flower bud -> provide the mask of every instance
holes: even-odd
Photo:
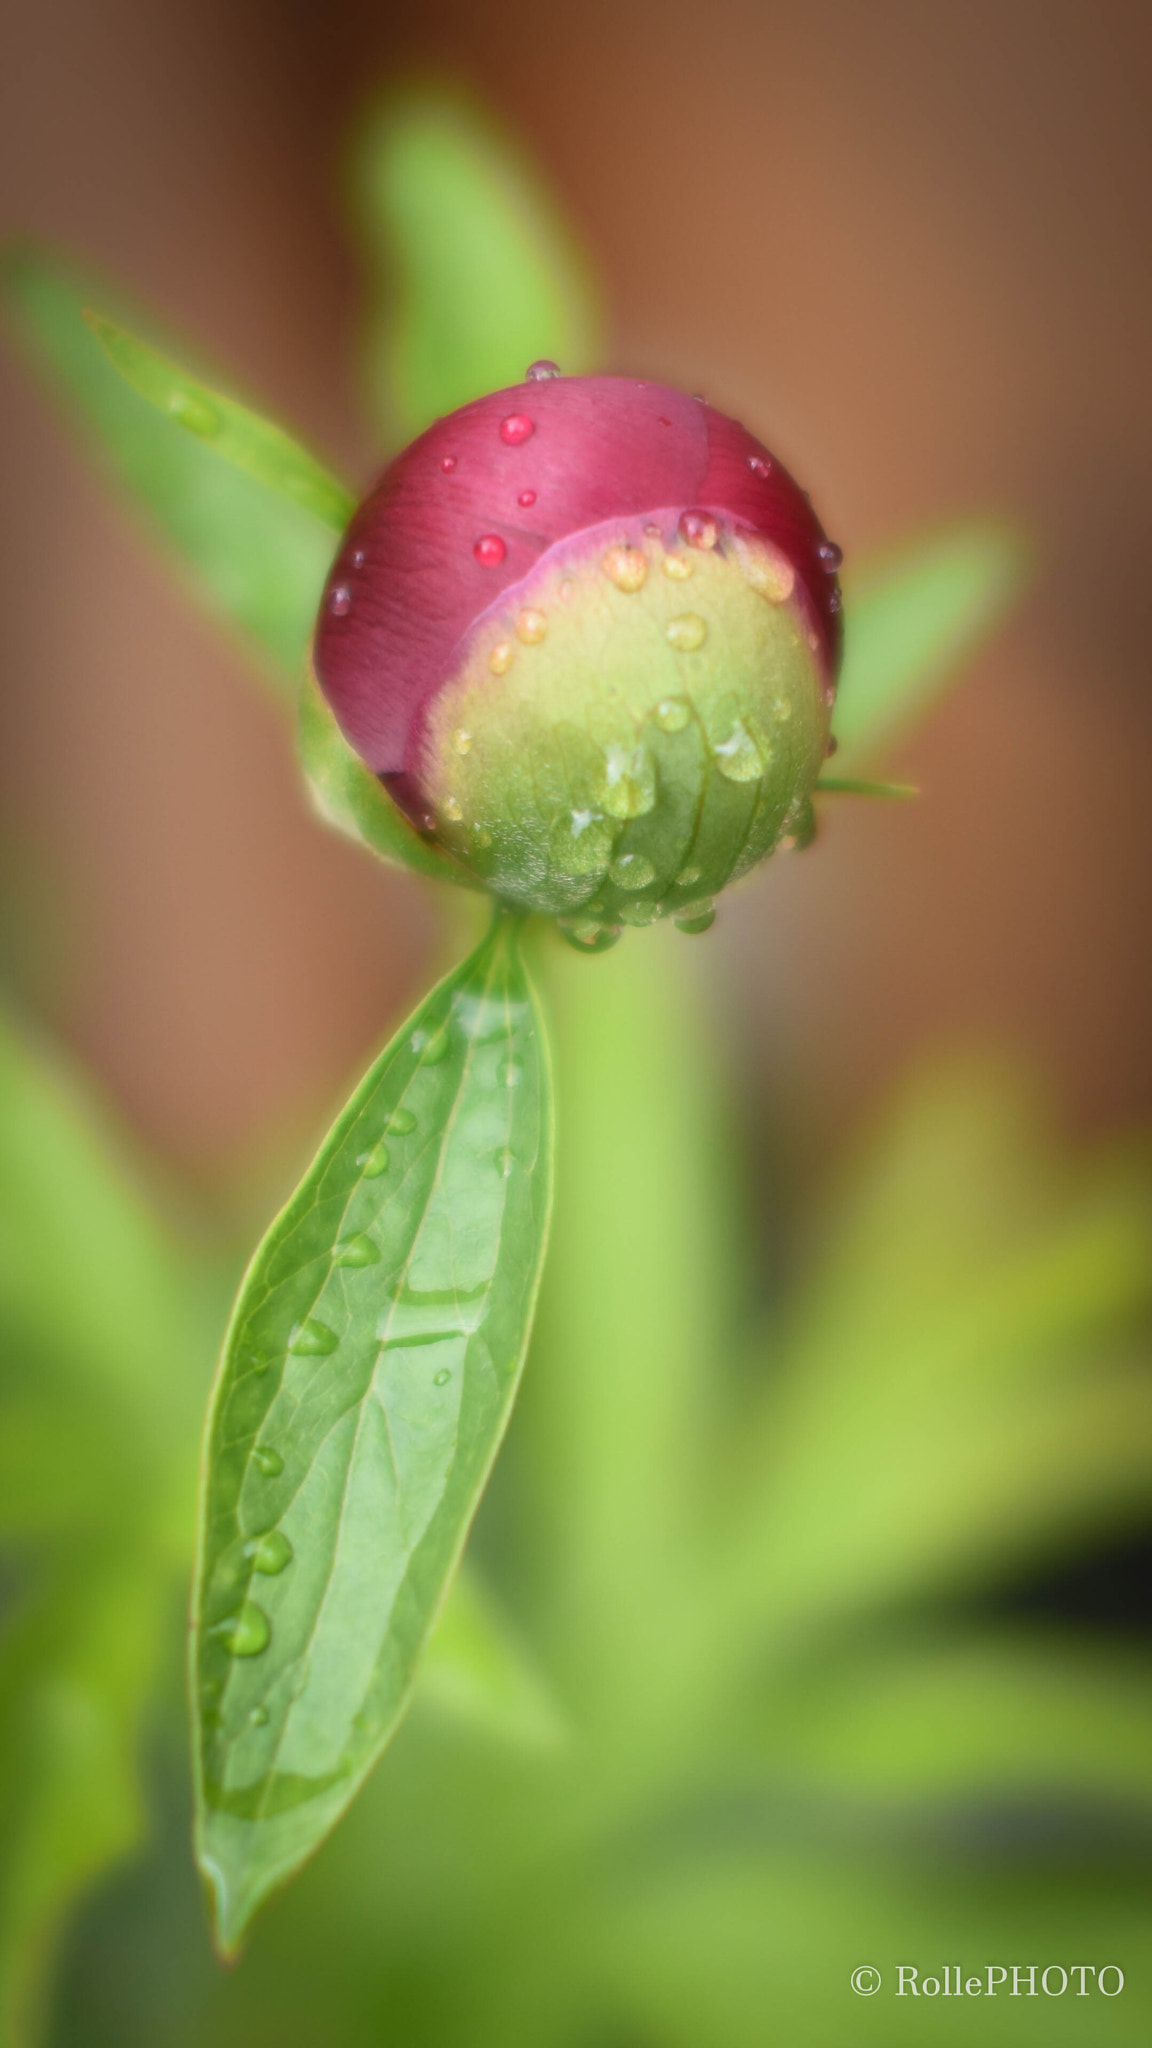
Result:
[[[328,582],[313,649],[317,679],[347,739],[411,819],[508,903],[557,915],[578,944],[601,946],[620,928],[670,914],[686,929],[704,929],[715,893],[778,845],[804,843],[812,833],[811,795],[826,749],[841,639],[838,555],[790,475],[749,433],[701,401],[659,385],[612,377],[561,378],[551,365],[535,365],[524,385],[479,399],[431,427],[387,468],[352,520]]]

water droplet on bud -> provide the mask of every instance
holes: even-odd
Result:
[[[826,571],[830,574],[835,574],[843,562],[843,552],[839,545],[830,541],[823,541],[818,548],[818,555]]]
[[[443,801],[442,808],[444,817],[451,822],[460,822],[464,816],[462,804],[454,795],[447,795]]]
[[[679,521],[679,531],[682,538],[688,545],[704,550],[709,550],[717,546],[718,528],[715,519],[705,511],[691,508],[682,514]]]
[[[713,899],[703,899],[696,903],[683,906],[674,913],[673,922],[679,930],[688,934],[697,934],[708,930],[715,920],[716,912]]]
[[[529,508],[536,503],[537,494],[534,489],[527,489],[519,493],[517,503],[524,508]]]
[[[660,730],[668,734],[675,734],[685,729],[690,721],[691,709],[686,699],[678,697],[669,697],[659,702],[653,714],[653,721]]]
[[[488,664],[491,672],[498,675],[502,675],[506,673],[512,662],[514,650],[509,642],[504,641],[496,644],[490,652]]]
[[[457,467],[458,458],[454,455],[449,454],[442,457],[440,461],[440,467],[443,472],[450,473]]]
[[[346,584],[336,584],[330,591],[328,597],[328,611],[338,617],[345,616],[351,608],[352,593]]]
[[[366,554],[364,548],[358,548],[352,552],[351,561],[351,566],[355,569],[362,569],[366,560]]]
[[[693,865],[687,865],[676,877],[677,886],[690,887],[699,882],[702,871],[699,866]]]
[[[647,559],[641,550],[622,545],[610,548],[603,557],[602,564],[605,573],[616,588],[625,593],[634,593],[642,587],[647,577],[648,569]]]
[[[565,940],[579,951],[586,953],[598,953],[608,950],[617,943],[622,934],[622,927],[617,924],[602,924],[592,920],[574,918],[557,920],[558,926]]]
[[[644,855],[637,853],[624,853],[609,866],[609,878],[619,888],[626,891],[639,891],[649,886],[656,878],[655,866]]]
[[[546,381],[561,376],[562,372],[558,364],[549,359],[539,359],[531,364],[527,369],[525,381]]]
[[[456,752],[462,755],[466,755],[472,750],[473,740],[472,734],[465,729],[460,728],[453,734],[453,742]]]
[[[474,556],[482,566],[489,567],[499,566],[505,559],[507,552],[506,544],[500,535],[487,534],[478,538],[474,545]]]
[[[601,807],[612,817],[624,820],[647,814],[656,802],[656,774],[654,761],[644,748],[631,749],[619,746],[609,746],[605,752],[605,773],[598,797]]]
[[[522,414],[512,414],[502,419],[499,429],[500,438],[506,445],[513,446],[521,445],[531,438],[535,431],[535,425],[529,416]]]
[[[758,454],[754,454],[747,457],[748,467],[753,474],[762,479],[767,478],[771,470],[771,462],[763,456]]]
[[[665,637],[677,651],[689,653],[697,651],[704,643],[707,636],[707,624],[699,614],[685,613],[670,620],[665,630]]]
[[[737,721],[727,739],[713,748],[720,773],[728,780],[737,783],[751,782],[760,776],[764,766],[760,750],[755,740],[741,721]]]
[[[664,573],[670,580],[686,580],[694,574],[694,565],[689,558],[678,554],[671,553],[664,556],[663,567]]]
[[[517,636],[523,644],[534,645],[542,641],[546,636],[548,624],[546,615],[537,609],[525,608],[517,616],[515,629]]]
[[[649,899],[639,899],[624,904],[621,908],[619,914],[621,921],[630,927],[643,928],[655,922],[661,913],[658,903]]]

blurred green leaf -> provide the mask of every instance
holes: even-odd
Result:
[[[1009,1571],[1077,1528],[1114,1526],[1152,1505],[1152,1381],[1145,1324],[1152,1286],[1152,1190],[1141,1162],[1120,1156],[1075,1174],[1046,1147],[1033,1109],[990,1071],[956,1065],[914,1088],[844,1202],[801,1297],[754,1426],[741,1425],[743,1521],[728,1533],[737,1564],[727,1586],[736,1612],[771,1614],[777,1627],[808,1629],[835,1611]]]
[[[593,291],[567,226],[548,203],[536,176],[503,136],[463,103],[438,91],[405,94],[374,110],[363,126],[354,160],[355,201],[373,298],[365,350],[366,381],[373,409],[387,431],[407,437],[484,392],[520,382],[534,359],[552,358],[571,374],[589,369],[595,359],[597,319]]]
[[[982,522],[957,527],[926,543],[919,542],[887,561],[876,561],[857,578],[847,577],[845,599],[846,649],[833,723],[840,746],[838,769],[871,753],[927,707],[989,634],[1027,581],[1030,563],[1020,535],[1010,528]]]
[[[465,1723],[475,1725],[502,1739],[549,1748],[565,1739],[564,1719],[542,1676],[490,1589],[485,1585],[474,1568],[465,1562],[456,1576],[420,1668],[418,1698]]]
[[[96,300],[108,304],[106,287],[88,285],[68,266],[48,255],[28,250],[9,253],[3,275],[4,294],[30,356],[78,411],[97,450],[140,510],[173,548],[197,595],[256,642],[295,691],[334,548],[332,522],[340,497],[339,486],[329,484],[324,519],[298,501],[299,468],[294,497],[266,481],[269,447],[291,447],[278,431],[229,401],[211,400],[229,408],[221,445],[235,445],[241,420],[249,423],[248,448],[263,435],[264,478],[237,467],[212,441],[189,431],[202,387],[188,385],[192,414],[163,411],[132,387],[111,363],[84,312]]]
[[[439,880],[446,880],[471,889],[482,887],[446,853],[418,834],[385,791],[378,777],[367,768],[345,739],[310,670],[302,685],[297,739],[300,759],[315,809],[324,821],[385,860]]]
[[[512,1407],[535,1304],[550,1201],[550,1093],[546,1049],[519,953],[517,921],[498,914],[480,948],[427,998],[372,1068],[252,1261],[233,1317],[211,1406],[193,1633],[200,1860],[214,1890],[221,1943],[233,1950],[258,1904],[315,1849],[347,1805],[404,1713],[418,1661],[450,1583]]]
[[[312,456],[279,427],[202,382],[130,333],[90,308],[84,316],[112,365],[139,394],[198,441],[209,443],[214,452],[317,519],[335,533],[342,534],[355,508],[355,500]]]

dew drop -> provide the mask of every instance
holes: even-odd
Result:
[[[441,1387],[447,1384],[451,1377],[450,1370],[443,1368],[434,1374],[433,1379],[433,1384]]]
[[[355,569],[360,569],[364,566],[366,559],[365,549],[358,548],[351,554],[351,566]]]
[[[457,754],[466,755],[471,751],[473,743],[472,734],[465,729],[461,728],[456,730],[453,736],[453,744]]]
[[[457,798],[453,795],[447,795],[444,800],[442,806],[443,816],[451,822],[460,822],[463,818],[463,807]]]
[[[690,559],[680,554],[671,553],[665,555],[663,563],[664,574],[671,580],[687,580],[694,572],[694,565]]]
[[[621,921],[628,926],[641,928],[649,925],[656,921],[661,913],[659,904],[649,899],[640,899],[623,904],[619,913]]]
[[[564,940],[578,950],[585,953],[598,953],[608,950],[617,943],[622,934],[622,927],[617,924],[603,924],[594,920],[575,918],[556,920]]]
[[[482,566],[489,567],[499,566],[505,559],[507,551],[506,545],[502,537],[496,534],[484,534],[476,540],[473,551],[476,559]]]
[[[642,587],[647,577],[648,569],[647,559],[641,550],[621,545],[610,548],[602,559],[603,570],[615,587],[625,593],[634,593]]]
[[[382,1140],[363,1153],[357,1156],[356,1163],[360,1168],[364,1178],[373,1179],[381,1176],[388,1169],[389,1155],[387,1147]]]
[[[842,595],[839,588],[833,588],[829,594],[827,602],[828,611],[834,615],[840,612],[842,608]]]
[[[658,424],[666,428],[670,427],[672,423],[670,418],[663,416],[658,416]]]
[[[171,393],[168,402],[168,413],[184,428],[198,437],[208,439],[213,437],[221,430],[222,422],[220,414],[204,400],[188,392],[178,390]]]
[[[339,1339],[333,1330],[317,1318],[306,1317],[292,1327],[288,1341],[288,1350],[295,1355],[308,1356],[329,1355],[337,1349]]]
[[[656,870],[651,861],[641,854],[630,852],[622,855],[609,866],[609,878],[619,888],[626,891],[639,891],[649,886],[656,878]]]
[[[691,715],[691,709],[687,700],[679,697],[670,697],[659,701],[653,714],[653,721],[660,730],[668,734],[674,734],[683,731],[689,723]]]
[[[252,1726],[261,1727],[267,1725],[269,1718],[268,1708],[262,1704],[258,1704],[251,1709],[248,1715],[248,1721]]]
[[[496,1155],[496,1166],[502,1178],[509,1178],[514,1170],[515,1164],[515,1157],[510,1147],[503,1147]]]
[[[371,1237],[364,1233],[356,1233],[338,1242],[333,1251],[333,1264],[343,1268],[362,1268],[379,1262],[381,1255],[379,1247]]]
[[[709,550],[715,548],[718,537],[717,521],[707,512],[699,509],[690,509],[681,514],[678,531],[685,543],[698,549]]]
[[[537,359],[527,369],[525,381],[546,381],[561,376],[562,372],[558,364],[549,359]]]
[[[537,492],[532,489],[526,489],[518,494],[517,502],[522,507],[526,509],[535,504],[537,497]]]
[[[492,845],[492,834],[487,828],[477,825],[472,828],[473,842],[476,847],[483,849]]]
[[[388,1116],[386,1127],[389,1132],[399,1135],[409,1134],[416,1128],[417,1119],[414,1113],[402,1105],[398,1105]]]
[[[329,612],[338,617],[344,616],[350,611],[352,600],[352,593],[346,584],[337,584],[330,590],[327,602]]]
[[[698,865],[688,865],[680,871],[676,878],[676,886],[690,887],[696,884],[700,879],[702,871]]]
[[[778,696],[773,702],[771,707],[774,718],[780,723],[788,723],[794,715],[794,708],[791,698],[786,696]]]
[[[769,476],[771,469],[770,461],[762,455],[754,454],[747,457],[748,467],[753,474],[759,478],[763,479]]]
[[[449,1042],[447,1030],[441,1026],[431,1031],[421,1029],[414,1033],[411,1042],[412,1048],[423,1065],[430,1066],[441,1063],[448,1052]]]
[[[445,473],[450,473],[457,467],[458,459],[455,455],[447,454],[440,459],[440,468]]]
[[[843,551],[839,545],[830,541],[823,541],[818,548],[819,558],[827,573],[835,574],[843,562]]]
[[[679,930],[688,934],[697,934],[708,930],[714,921],[716,915],[715,904],[709,897],[695,903],[683,906],[674,913],[674,923]]]
[[[500,423],[499,432],[500,438],[506,445],[513,446],[521,445],[530,439],[535,431],[535,424],[527,414],[517,413],[505,417]]]
[[[727,739],[713,748],[719,771],[727,780],[737,783],[746,783],[757,779],[763,771],[763,762],[760,750],[755,740],[741,721],[737,721]]]
[[[507,1088],[512,1089],[519,1086],[523,1078],[523,1069],[521,1063],[515,1060],[509,1060],[499,1068],[498,1077],[501,1083]]]
[[[252,1453],[252,1459],[262,1476],[273,1479],[284,1471],[284,1461],[280,1454],[270,1445],[260,1445],[255,1447]]]
[[[498,675],[502,675],[506,673],[512,662],[514,650],[510,642],[505,641],[495,644],[489,656],[488,665],[491,672]]]
[[[213,1629],[212,1633],[219,1636],[228,1652],[233,1656],[244,1657],[259,1655],[267,1646],[271,1637],[271,1627],[267,1616],[257,1604],[246,1600],[236,1614]]]
[[[279,1529],[273,1528],[264,1532],[245,1545],[245,1553],[250,1558],[254,1571],[267,1576],[275,1576],[282,1572],[293,1559],[293,1548],[288,1538]]]
[[[825,750],[825,758],[831,758],[838,751],[839,745],[839,740],[836,735],[830,734],[826,743]]]
[[[707,624],[700,615],[691,612],[675,616],[666,626],[665,637],[677,651],[691,653],[702,647],[707,636]]]
[[[541,611],[534,608],[525,608],[520,611],[516,620],[516,635],[524,644],[533,645],[540,643],[546,636],[548,625],[547,616]]]
[[[655,763],[646,749],[611,746],[605,750],[605,774],[599,793],[599,801],[604,811],[614,818],[625,820],[643,815],[652,809],[656,800],[656,778]]]

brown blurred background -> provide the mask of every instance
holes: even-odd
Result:
[[[798,471],[851,559],[960,513],[992,507],[1020,515],[1041,546],[1045,580],[1010,629],[896,761],[925,791],[915,807],[831,802],[817,849],[762,875],[732,899],[709,942],[743,1088],[787,1141],[802,1129],[816,1159],[918,1046],[979,1036],[1019,1048],[1050,1074],[1080,1125],[1125,1122],[1149,1113],[1148,635],[1151,477],[1149,11],[1133,1],[785,6],[777,0],[641,0],[560,10],[518,0],[429,6],[402,23],[357,0],[43,0],[8,11],[0,99],[0,177],[5,223],[57,239],[111,274],[235,381],[361,480],[374,462],[352,389],[357,275],[341,209],[340,138],[366,89],[415,67],[470,82],[535,153],[601,269],[611,310],[610,366],[660,373],[743,415]],[[84,1054],[149,1141],[226,1203],[262,1202],[246,1162],[295,1152],[426,970],[433,943],[420,885],[374,869],[308,821],[279,717],[88,474],[20,366],[6,352],[0,370],[5,458],[1,567],[8,658],[0,758],[5,803],[2,947],[16,988]]]

